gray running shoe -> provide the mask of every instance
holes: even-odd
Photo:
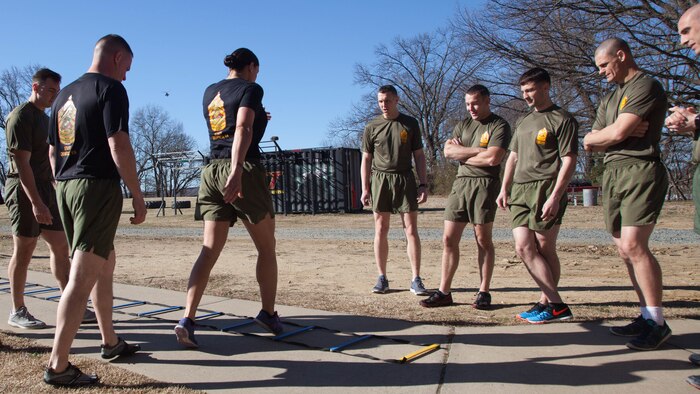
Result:
[[[376,285],[373,287],[372,292],[382,294],[386,293],[389,289],[389,282],[385,275],[379,275],[378,278]]]
[[[41,329],[46,327],[46,324],[42,321],[36,318],[28,312],[26,306],[21,306],[23,307],[18,308],[15,312],[10,314],[8,320],[8,324],[15,327],[27,329]]]
[[[689,356],[689,361],[693,364],[697,366],[700,366],[700,354],[696,353],[694,353]]]
[[[97,321],[96,315],[95,312],[89,309],[86,309],[84,313],[83,319],[81,323],[82,324],[92,323],[96,323]]]
[[[410,291],[416,295],[419,296],[424,296],[429,294],[427,290],[425,288],[423,284],[422,280],[419,276],[412,280]]]

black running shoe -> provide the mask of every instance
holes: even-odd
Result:
[[[617,336],[626,337],[637,337],[646,331],[649,327],[646,323],[645,319],[640,314],[629,324],[625,326],[610,327],[610,333]]]
[[[420,301],[420,305],[427,308],[447,306],[453,305],[453,301],[452,298],[451,293],[447,294],[442,293],[439,290],[434,293],[428,298]]]
[[[491,296],[489,292],[478,292],[475,302],[472,305],[473,308],[481,310],[486,310],[491,309]]]
[[[646,324],[650,327],[646,331],[636,338],[630,341],[626,345],[627,347],[634,350],[654,350],[660,347],[673,333],[665,321],[663,326],[660,326],[650,319],[646,319]]]

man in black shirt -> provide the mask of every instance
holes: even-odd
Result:
[[[84,374],[68,362],[71,345],[79,327],[89,295],[91,296],[98,318],[102,340],[101,352],[103,359],[132,354],[139,349],[138,345],[129,345],[115,334],[112,319],[113,300],[112,283],[115,264],[114,238],[122,207],[120,177],[132,194],[134,214],[130,222],[137,225],[145,220],[146,210],[135,169],[136,164],[128,133],[128,97],[121,81],[125,80],[132,63],[133,53],[127,42],[118,35],[106,35],[95,44],[92,64],[87,73],[61,91],[52,106],[49,136],[49,155],[57,184],[57,197],[61,218],[73,257],[69,282],[58,305],[56,330],[52,352],[43,379],[48,384],[72,386],[97,383],[98,376]]]

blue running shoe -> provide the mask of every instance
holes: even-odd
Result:
[[[537,302],[528,310],[517,315],[516,314],[516,318],[525,321],[530,317],[533,317],[537,315],[541,312],[546,308],[546,305]]]
[[[267,311],[261,310],[255,319],[255,322],[262,327],[273,334],[278,335],[283,332],[283,327],[276,311],[271,316]]]
[[[569,307],[565,303],[557,304],[556,305],[552,304],[548,305],[543,311],[536,315],[530,317],[525,320],[528,322],[534,324],[541,324],[559,321],[567,320],[571,319],[573,315]]]
[[[174,329],[176,337],[178,342],[186,347],[191,349],[195,349],[199,347],[194,335],[195,329],[195,323],[189,318],[186,317],[181,319]]]

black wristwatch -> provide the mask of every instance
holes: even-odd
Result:
[[[418,188],[426,188],[427,186],[428,185],[422,183],[418,185]]]

